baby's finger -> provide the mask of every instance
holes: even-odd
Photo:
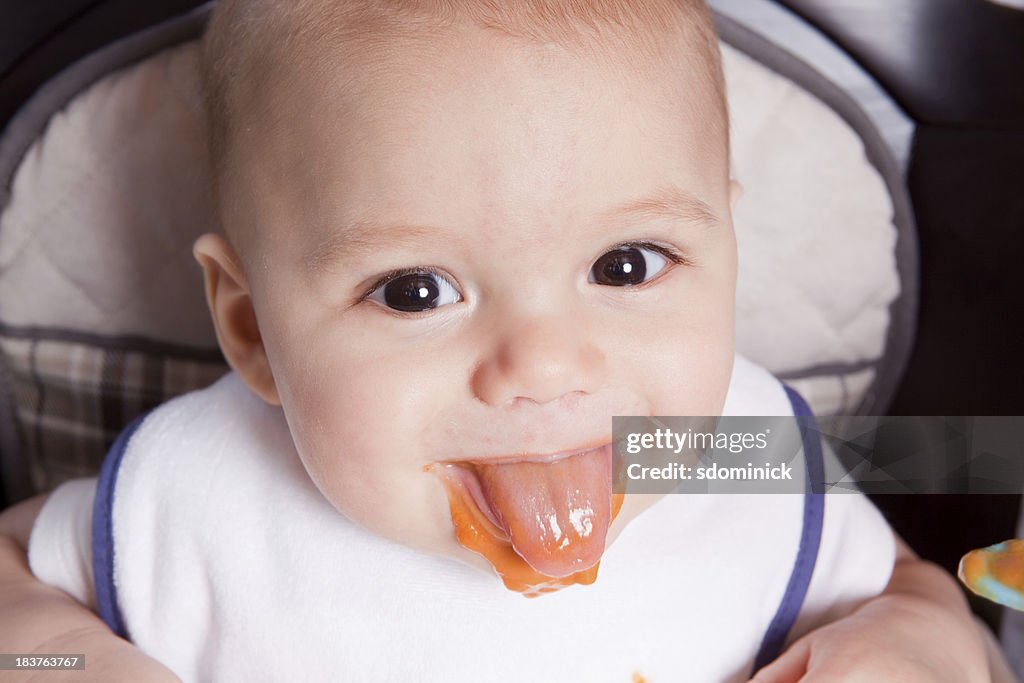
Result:
[[[805,638],[796,642],[774,661],[760,669],[751,680],[751,683],[797,683],[806,674],[810,653],[809,643]]]

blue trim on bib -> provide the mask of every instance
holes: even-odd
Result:
[[[99,475],[93,509],[92,532],[93,568],[95,588],[99,615],[111,630],[120,637],[129,639],[118,603],[114,574],[113,502],[118,471],[131,438],[144,419],[144,414],[131,422],[118,436],[104,460]]]
[[[783,384],[800,427],[807,473],[802,528],[796,559],[782,601],[765,634],[754,662],[751,676],[764,666],[776,659],[782,652],[787,637],[800,611],[807,593],[815,565],[821,540],[824,514],[824,493],[821,489],[824,471],[819,430],[811,410],[802,397],[788,385]]]

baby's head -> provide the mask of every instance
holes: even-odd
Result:
[[[487,565],[454,538],[453,513],[481,529],[491,548],[550,576],[565,576],[593,565],[624,525],[651,501],[629,496],[614,524],[610,485],[611,415],[714,415],[722,409],[732,368],[736,255],[730,212],[727,124],[718,48],[706,8],[697,0],[516,0],[220,0],[205,46],[205,75],[223,236],[205,235],[196,246],[219,339],[227,360],[256,394],[283,408],[298,451],[317,487],[340,512],[374,532],[412,547]]]

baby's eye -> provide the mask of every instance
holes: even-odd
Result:
[[[627,286],[641,284],[658,273],[666,266],[668,261],[667,254],[649,246],[625,245],[606,253],[597,259],[590,272],[589,281],[608,286]]]
[[[404,312],[422,312],[460,301],[461,297],[452,283],[440,274],[424,270],[399,272],[386,277],[365,297],[380,303],[392,309]]]

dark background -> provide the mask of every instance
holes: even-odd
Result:
[[[917,123],[907,179],[919,232],[921,297],[915,344],[904,377],[889,412],[895,415],[1024,415],[1024,13],[978,0],[779,0],[853,55]],[[920,496],[879,495],[872,498],[914,550],[954,572],[965,549],[1014,537],[1020,496],[947,494]],[[971,605],[991,623],[998,621],[998,610],[976,598]]]

